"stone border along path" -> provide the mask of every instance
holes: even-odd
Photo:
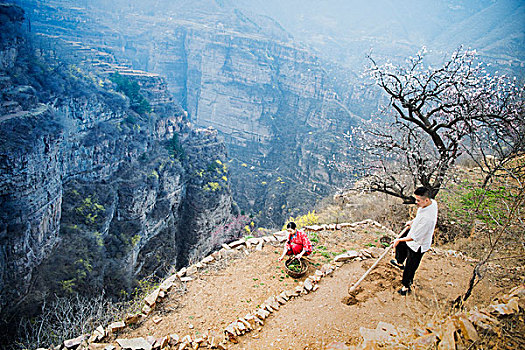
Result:
[[[384,248],[371,247],[366,249],[348,251],[333,258],[332,262],[325,264],[302,282],[294,290],[282,292],[278,295],[269,297],[258,309],[230,323],[223,331],[222,335],[214,334],[208,337],[202,336],[193,340],[189,334],[181,338],[176,334],[167,335],[161,338],[147,337],[148,338],[116,339],[122,349],[141,350],[147,350],[162,349],[169,345],[174,348],[178,345],[178,350],[203,348],[220,349],[227,349],[228,342],[238,343],[238,338],[253,330],[260,330],[264,324],[264,320],[288,301],[315,291],[320,288],[318,284],[322,278],[332,273],[346,262],[354,260],[358,261],[378,257]],[[166,279],[151,293],[144,300],[144,305],[141,313],[127,315],[123,320],[111,323],[105,328],[101,325],[94,330],[91,335],[82,335],[76,338],[67,340],[53,349],[89,349],[95,349],[94,345],[101,342],[104,338],[117,333],[130,325],[142,322],[152,313],[156,305],[165,298],[177,280],[184,283],[192,282],[194,274],[215,261],[233,255],[236,251],[243,251],[248,256],[250,248],[261,251],[265,243],[274,244],[282,244],[286,239],[286,231],[279,231],[269,235],[257,238],[242,238],[227,244],[223,244],[221,249],[212,253],[198,262],[188,267],[184,267],[176,273]],[[373,225],[385,231],[388,235],[395,237],[396,233],[375,221],[368,219],[363,221],[351,223],[332,224],[305,226],[304,230],[310,232],[316,232],[324,230],[339,230],[343,228],[354,230],[363,226]],[[463,253],[450,250],[431,248],[434,254],[453,256],[472,262],[478,261],[467,257]],[[114,350],[116,346],[108,345],[99,349]],[[36,350],[46,350],[41,348]]]

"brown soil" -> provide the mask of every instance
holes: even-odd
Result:
[[[395,292],[400,288],[401,271],[389,265],[390,255],[386,256],[352,296],[347,293],[349,289],[373,263],[375,259],[345,263],[331,275],[320,280],[318,291],[291,300],[267,318],[263,327],[239,337],[239,344],[229,344],[229,349],[323,349],[325,345],[334,341],[340,341],[347,344],[356,344],[360,341],[359,327],[375,328],[379,321],[389,322],[399,328],[410,330],[442,315],[448,310],[450,303],[465,291],[472,271],[472,264],[460,259],[430,252],[425,254],[416,276],[412,294],[404,297]],[[159,337],[171,334],[199,336],[211,332],[220,334],[229,323],[252,312],[269,297],[277,295],[285,290],[292,290],[304,279],[329,260],[329,253],[339,254],[344,250],[361,249],[370,244],[377,244],[383,233],[374,227],[357,231],[348,230],[319,232],[319,242],[313,245],[318,251],[310,257],[310,267],[306,275],[300,279],[293,279],[285,274],[283,264],[278,259],[282,246],[265,245],[262,251],[250,250],[250,254],[244,258],[218,262],[207,270],[200,273],[177,292],[170,292],[168,296],[143,323],[133,330],[128,329],[117,336],[121,338],[142,337],[152,336]],[[478,304],[487,304],[495,295],[516,281],[509,281],[498,285],[486,277],[476,288],[466,307]]]

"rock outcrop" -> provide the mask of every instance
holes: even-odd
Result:
[[[226,147],[218,140],[216,131],[193,129],[188,122],[186,113],[173,104],[164,79],[155,74],[121,69],[121,75],[130,85],[137,84],[150,112],[136,113],[130,105],[131,98],[116,91],[119,87],[100,71],[87,71],[59,59],[45,61],[33,55],[30,46],[13,34],[9,39],[2,37],[0,80],[2,114],[0,120],[0,304],[2,313],[30,311],[35,301],[49,293],[65,294],[75,291],[87,294],[105,292],[112,295],[131,289],[136,280],[147,275],[163,275],[169,265],[185,265],[190,257],[208,254],[214,246],[233,238],[223,235],[209,237],[215,226],[225,224],[238,213],[231,196],[227,168],[220,166],[220,177],[216,165],[226,161]],[[14,33],[21,33],[22,10],[18,7],[1,5],[2,26],[11,26]],[[31,294],[31,300],[25,296],[31,288],[40,292]],[[41,51],[42,56],[49,56],[49,51]]]

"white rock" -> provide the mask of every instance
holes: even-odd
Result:
[[[148,306],[152,307],[155,305],[159,295],[160,289],[161,288],[157,288],[144,299],[144,300]]]
[[[158,338],[155,343],[154,346],[154,347],[158,347],[161,349],[165,349],[166,347],[169,343],[170,338],[167,336],[163,336],[165,337]]]
[[[275,242],[278,240],[274,237],[276,236],[271,235],[273,236],[265,236],[268,240],[269,243],[274,242]]]
[[[185,343],[190,344],[192,341],[192,339],[190,335],[187,335],[183,337],[181,341],[181,343]]]
[[[261,319],[263,320],[267,318],[270,314],[271,313],[261,308],[256,311],[256,315]]]
[[[239,335],[239,332],[236,325],[237,322],[232,322],[225,328],[224,332],[228,335],[232,336],[236,336]]]
[[[240,321],[237,321],[236,326],[236,328],[240,331],[241,335],[243,332],[244,334],[247,329],[244,323]]]
[[[237,321],[243,324],[245,328],[249,331],[253,329],[252,325],[246,320],[243,318],[241,318]]]
[[[390,324],[380,321],[375,329],[368,329],[364,327],[360,327],[359,331],[364,340],[364,343],[371,342],[390,342],[398,333],[394,326]]]
[[[148,315],[153,311],[153,309],[147,305],[144,305],[141,311],[142,311],[143,314],[147,316]]]
[[[271,305],[268,304],[264,304],[264,302],[261,306],[261,308],[262,308],[266,310],[271,313],[278,310],[274,309]]]
[[[297,296],[304,292],[304,286],[300,286],[302,285],[298,286],[295,289],[295,295]]]
[[[513,314],[517,312],[519,312],[519,297],[513,297],[508,303],[494,304],[489,306],[488,308],[491,313],[502,315],[508,315]]]
[[[280,231],[273,234],[276,239],[280,242],[283,242],[287,240],[287,231]]]
[[[143,338],[141,336],[140,338],[122,339],[117,339],[116,341],[120,346],[122,349],[139,350],[150,350],[152,349],[152,345]]]
[[[201,263],[204,264],[208,264],[214,261],[214,257],[210,255],[206,257],[201,260]]]
[[[368,258],[372,258],[371,252],[370,254],[367,250],[364,249],[361,249],[360,252],[363,257]]]
[[[231,248],[235,248],[245,244],[246,243],[244,239],[241,239],[237,240],[228,244]]]
[[[311,280],[309,279],[311,278],[307,278],[306,280],[305,278],[304,285],[304,289],[308,291],[312,291],[313,287],[313,284]]]
[[[178,344],[180,340],[179,336],[176,334],[170,334],[169,339],[169,344],[173,346]]]
[[[345,252],[336,256],[333,260],[335,261],[333,262],[343,262],[352,260],[360,256],[358,252],[354,250],[350,250],[350,251]]]
[[[195,274],[195,272],[196,274],[198,270],[196,266],[197,265],[193,265],[188,268],[187,268],[186,272],[186,276],[190,276]]]
[[[119,322],[114,322],[109,325],[108,328],[108,333],[114,333],[119,331],[125,328],[126,326],[124,322],[122,321],[117,321]]]
[[[285,299],[280,295],[278,296],[276,296],[276,300],[279,304],[284,305],[287,301],[287,299]]]
[[[75,348],[79,346],[86,338],[86,335],[81,335],[81,336],[71,339],[64,341],[64,347],[66,347],[68,349]]]
[[[280,306],[280,305],[275,298],[275,297],[271,296],[273,297],[269,297],[264,303],[271,306],[273,309],[278,310]]]
[[[307,231],[313,231],[317,232],[322,230],[323,228],[322,226],[316,225],[312,225],[310,226],[306,226],[304,229]]]
[[[324,264],[321,269],[321,271],[325,276],[330,274],[334,271],[334,267],[332,265],[328,264]]]
[[[320,282],[321,278],[322,277],[316,274],[315,274],[309,277],[312,281],[312,282],[316,283]]]
[[[186,273],[187,269],[186,267],[182,267],[184,268],[180,268],[182,269],[178,271],[180,272],[177,272],[177,276],[180,278],[184,276]]]
[[[178,276],[177,275],[173,275],[169,278],[163,281],[159,287],[161,291],[168,292],[172,287],[174,283],[174,280],[170,278],[173,277],[178,278]]]
[[[280,295],[279,293],[279,297],[280,297],[286,301],[290,300],[289,299],[289,296],[287,292],[285,291],[283,291]]]
[[[250,238],[246,240],[246,242],[252,244],[252,245],[256,245],[259,244],[259,240],[260,242],[259,238]]]

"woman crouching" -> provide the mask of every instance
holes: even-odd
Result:
[[[288,222],[287,227],[288,237],[284,247],[282,255],[277,259],[280,261],[287,255],[294,255],[298,260],[303,256],[308,256],[312,251],[312,245],[307,235],[302,231],[296,229],[296,224],[293,222]]]

